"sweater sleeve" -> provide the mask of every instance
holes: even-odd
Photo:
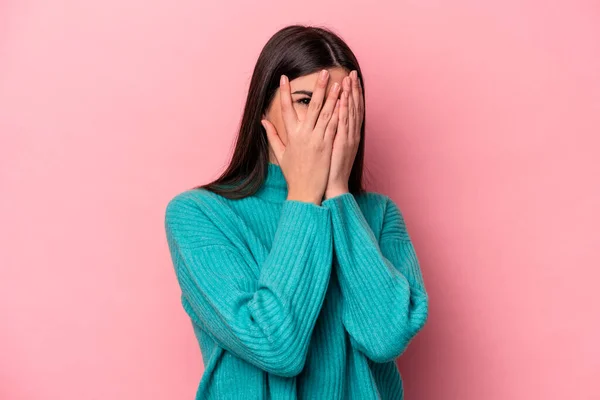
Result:
[[[407,231],[401,212],[393,201],[386,196],[386,205],[381,234],[378,242],[352,193],[345,193],[322,201],[322,205],[331,209],[332,215],[334,250],[338,262],[336,270],[342,293],[342,320],[353,347],[361,351],[371,360],[377,362],[391,361],[403,353],[410,341],[424,325],[428,316],[428,299],[415,250]]]
[[[226,350],[265,371],[280,376],[291,377],[300,373],[304,366],[313,329],[324,299],[330,277],[333,249],[330,212],[327,208],[311,203],[292,200],[284,200],[271,248],[263,262],[257,265],[253,256],[240,250],[240,243],[225,234],[231,227],[216,226],[206,216],[195,200],[175,197],[166,207],[165,226],[169,248],[182,294],[182,301],[188,314]]]

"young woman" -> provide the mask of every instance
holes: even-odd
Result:
[[[359,65],[350,48],[328,29],[295,25],[280,30],[265,45],[254,70],[234,154],[226,171],[214,182],[178,193],[166,206],[165,226],[169,247],[181,292],[182,305],[189,316],[200,347],[205,368],[195,399],[403,399],[403,383],[394,361],[426,322],[428,314],[428,298],[414,248],[399,208],[387,195],[366,191],[361,184],[364,146],[364,90]]]

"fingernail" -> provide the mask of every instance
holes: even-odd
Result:
[[[280,86],[285,84],[287,82],[287,78],[286,76],[282,74],[280,78]]]
[[[325,81],[327,77],[328,73],[328,70],[325,69],[321,71],[320,78],[323,81]]]

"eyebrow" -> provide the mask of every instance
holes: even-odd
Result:
[[[312,91],[303,90],[299,90],[292,93],[293,94],[304,94],[312,97],[313,93]]]

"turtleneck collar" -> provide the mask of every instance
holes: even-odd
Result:
[[[282,202],[286,200],[288,192],[287,182],[280,166],[269,161],[267,169],[267,174],[261,188],[257,191],[255,195],[271,202]]]

